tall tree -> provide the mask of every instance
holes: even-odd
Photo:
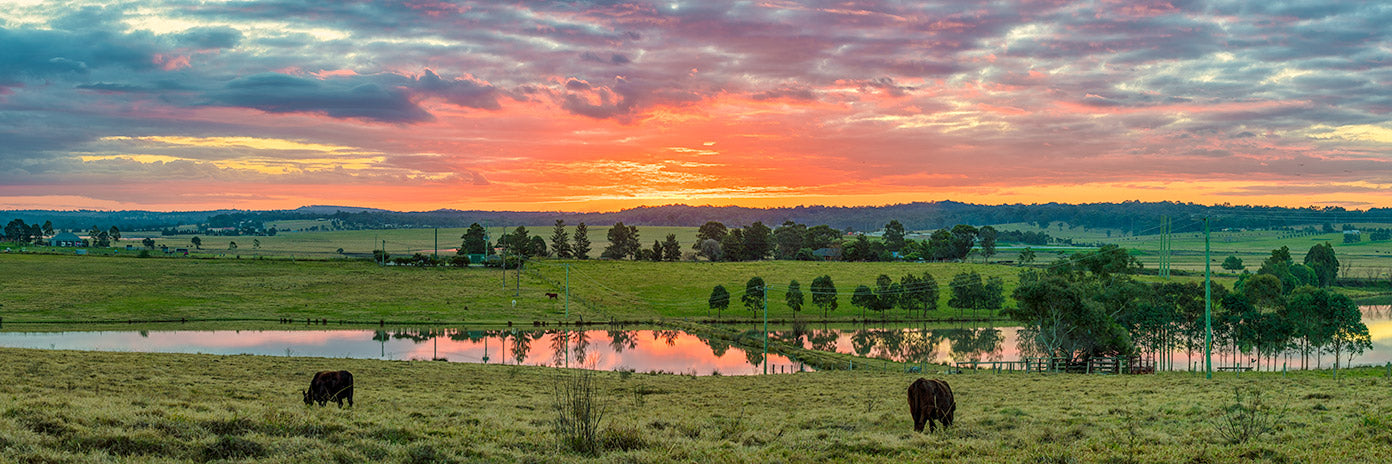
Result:
[[[531,250],[532,246],[531,237],[525,226],[517,226],[512,232],[504,234],[499,240],[508,255],[523,257],[528,257],[533,255]]]
[[[883,238],[886,248],[891,252],[897,252],[904,248],[906,232],[905,227],[897,220],[892,220],[885,225],[883,231]]]
[[[998,233],[996,229],[991,226],[984,226],[978,230],[978,244],[980,248],[980,252],[984,259],[989,261],[990,257],[996,254],[996,242]]]
[[[814,250],[831,247],[840,241],[842,236],[841,232],[824,224],[807,228],[804,238],[804,247]]]
[[[1234,255],[1230,255],[1222,262],[1221,267],[1224,269],[1232,271],[1238,271],[1243,270],[1245,266],[1242,261],[1242,259]]]
[[[1317,278],[1319,287],[1328,287],[1334,284],[1336,280],[1338,269],[1340,264],[1330,243],[1326,242],[1312,246],[1304,258],[1303,263],[1314,270]]]
[[[42,231],[45,236],[53,236],[55,233],[55,231],[51,221],[46,220],[42,226]]]
[[[950,230],[951,240],[952,259],[960,260],[965,259],[975,244],[978,235],[978,231],[975,227],[964,224],[957,224]]]
[[[1018,259],[1021,264],[1028,264],[1033,262],[1036,258],[1036,254],[1034,250],[1030,247],[1026,247],[1019,255]]]
[[[776,246],[776,255],[777,259],[795,259],[799,251],[803,249],[807,229],[805,225],[799,224],[792,221],[785,221],[782,225],[773,230],[773,236]]]
[[[600,256],[612,259],[621,259],[630,257],[636,259],[641,248],[637,226],[629,226],[620,221],[615,224],[608,232],[607,237],[610,244]]]
[[[1329,296],[1329,308],[1330,312],[1325,320],[1325,331],[1329,336],[1329,345],[1327,351],[1335,356],[1335,375],[1336,379],[1341,356],[1346,353],[1351,357],[1372,348],[1370,334],[1367,327],[1361,320],[1361,313],[1357,305],[1346,295],[1334,293]]]
[[[530,256],[546,257],[549,256],[546,240],[539,236],[532,236],[529,240],[528,252]]]
[[[201,249],[202,240],[199,236],[195,236],[190,239],[191,244],[194,245],[195,249]]]
[[[873,290],[869,287],[863,284],[856,287],[852,296],[851,301],[852,305],[862,309],[861,319],[864,319],[865,310],[875,308],[878,302]]]
[[[717,318],[719,318],[722,311],[728,308],[730,301],[730,293],[721,285],[716,285],[713,290],[708,300],[709,308],[717,310]]]
[[[487,254],[488,243],[486,237],[486,230],[478,223],[476,222],[471,224],[464,234],[461,235],[462,243],[460,248],[457,254]]]
[[[585,260],[589,258],[588,254],[591,250],[591,243],[587,236],[587,227],[584,222],[580,222],[576,227],[572,238],[573,244],[571,251],[574,257],[578,259]]]
[[[153,249],[156,243],[154,239],[149,237],[145,237],[147,238],[142,239],[142,244],[145,248],[149,249]]]
[[[887,312],[898,304],[902,289],[901,285],[885,274],[881,274],[876,278],[875,297],[875,301],[872,309],[880,313],[883,319],[885,319]]]
[[[646,254],[651,261],[655,262],[659,262],[663,260],[664,254],[664,250],[663,246],[661,242],[655,239],[652,247]]]
[[[566,229],[564,220],[557,219],[553,228],[553,233],[551,237],[551,248],[557,258],[568,259],[572,257],[571,252],[571,247],[569,241],[569,234]]]
[[[795,279],[790,281],[787,291],[785,294],[785,303],[794,311],[795,315],[802,309],[804,302],[803,294],[800,287],[800,283]]]
[[[721,256],[712,256],[705,253],[710,250],[703,244],[710,239],[717,243],[721,243],[725,238],[728,232],[726,226],[719,222],[713,221],[709,221],[699,228],[696,240],[692,248],[709,260],[714,261],[720,260]]]
[[[755,311],[762,308],[766,295],[766,286],[764,280],[760,277],[756,276],[749,279],[746,284],[745,292],[740,299],[748,311]]]
[[[662,248],[661,259],[670,262],[675,262],[681,260],[681,248],[675,234],[668,234],[662,244]]]
[[[744,229],[743,258],[747,260],[765,260],[773,251],[772,230],[759,221],[756,221]]]
[[[746,261],[744,243],[744,231],[738,228],[729,230],[720,243],[721,252],[725,261]]]
[[[108,234],[112,242],[119,242],[121,238],[121,231],[114,225],[109,228]]]
[[[824,311],[824,319],[828,316],[829,311],[837,309],[838,303],[838,298],[837,291],[832,279],[829,275],[824,275],[813,279],[810,289],[812,293],[812,302],[817,306]]]

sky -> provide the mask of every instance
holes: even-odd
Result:
[[[400,2],[311,0],[82,2],[0,0],[0,209],[285,209],[318,204],[421,210],[609,211],[643,205],[871,205],[946,200],[988,204],[1141,201],[1392,208],[1392,2],[882,1],[451,2],[422,0]]]

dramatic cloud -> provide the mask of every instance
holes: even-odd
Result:
[[[946,199],[983,202],[1162,200],[1392,207],[1392,6],[1374,2],[926,2],[736,1],[592,2],[322,2],[295,0],[211,2],[158,1],[119,3],[20,2],[0,10],[0,207],[32,207],[50,199],[58,207],[161,209],[294,207],[303,204],[344,203],[400,209],[487,208],[591,210],[678,202],[751,205],[866,204]]]

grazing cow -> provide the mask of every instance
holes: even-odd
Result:
[[[352,374],[347,371],[323,371],[315,374],[308,390],[303,390],[304,404],[309,405],[316,401],[321,407],[332,401],[337,403],[340,409],[343,405],[343,400],[347,400],[349,406],[353,407],[353,381]]]
[[[945,428],[953,423],[955,410],[955,399],[949,386],[945,381],[919,378],[908,387],[908,400],[913,418],[915,432],[921,432],[926,421],[931,433],[934,429],[934,420],[940,421]]]
[[[557,294],[559,293],[548,293],[550,292],[544,294],[551,300],[557,300],[559,295]]]

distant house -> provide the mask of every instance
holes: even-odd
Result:
[[[72,233],[68,232],[64,232],[56,235],[49,240],[50,246],[61,247],[87,247],[87,241]]]

